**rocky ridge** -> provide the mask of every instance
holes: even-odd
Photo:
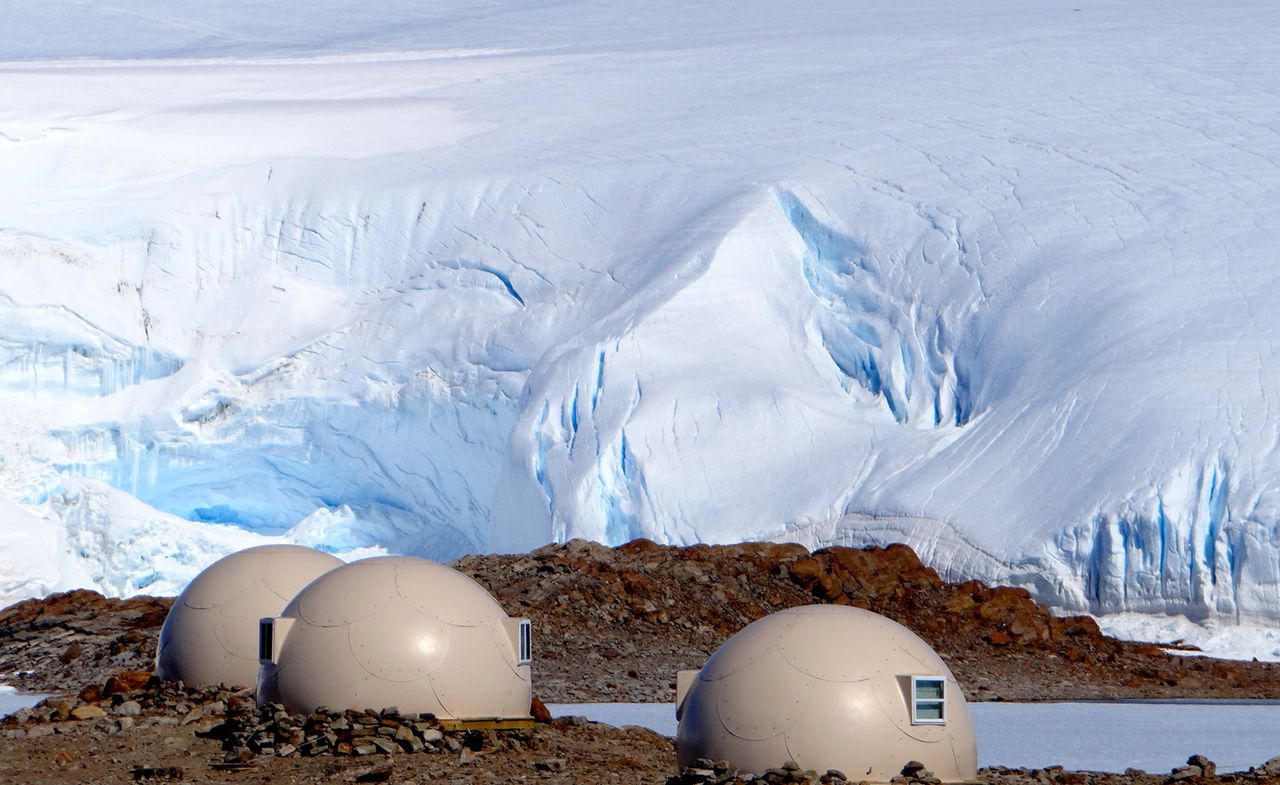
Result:
[[[765,543],[678,547],[637,540],[615,548],[578,540],[524,554],[467,556],[452,565],[488,588],[511,615],[534,620],[534,681],[539,696],[548,701],[671,701],[676,671],[698,668],[725,639],[759,617],[789,607],[818,602],[860,606],[897,620],[929,642],[949,664],[970,700],[1051,700],[1125,698],[1280,698],[1280,665],[1172,655],[1158,646],[1108,639],[1090,617],[1057,617],[1019,588],[944,582],[905,545],[863,549],[833,548],[810,552],[798,545]],[[0,680],[34,691],[66,691],[68,685],[99,684],[116,671],[152,669],[158,630],[173,599],[141,597],[115,601],[85,590],[23,602],[0,611]]]
[[[1120,641],[1103,636],[1092,617],[1056,617],[1023,589],[944,581],[905,545],[860,549],[836,547],[811,552],[795,544],[749,543],[720,546],[660,546],[642,539],[614,548],[579,540],[520,555],[465,556],[453,565],[489,588],[510,614],[534,619],[536,684],[540,695],[555,701],[671,701],[676,671],[698,668],[722,642],[755,619],[784,608],[813,603],[833,603],[865,608],[901,622],[928,642],[948,663],[970,700],[1066,700],[1119,698],[1280,698],[1280,665],[1174,655],[1155,645]]]

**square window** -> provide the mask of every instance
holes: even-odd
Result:
[[[946,724],[945,707],[945,679],[935,677],[919,676],[912,676],[912,709],[911,720],[912,724]]]

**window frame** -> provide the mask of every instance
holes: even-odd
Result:
[[[531,620],[526,619],[519,620],[517,638],[518,642],[517,661],[517,665],[530,665],[532,662],[532,625]]]
[[[274,618],[261,618],[259,622],[258,649],[258,659],[260,663],[264,662],[269,663],[273,661],[275,649],[274,634]]]
[[[939,676],[912,675],[911,680],[911,704],[910,709],[912,725],[946,725],[948,721],[946,706],[947,698],[947,678]],[[939,684],[941,688],[941,698],[926,698],[920,696],[920,685],[925,682]],[[922,706],[938,707],[940,716],[936,718],[920,716],[920,710]]]

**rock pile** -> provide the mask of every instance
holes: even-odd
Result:
[[[890,782],[896,785],[941,785],[941,780],[930,771],[926,769],[924,764],[918,761],[912,760],[905,764],[900,774],[890,779]]]
[[[322,708],[308,714],[290,714],[281,704],[268,704],[260,707],[243,705],[229,707],[224,722],[200,734],[221,741],[228,762],[250,759],[257,755],[314,757],[322,755],[361,756],[451,752],[465,758],[468,752],[477,753],[501,748],[518,749],[524,747],[531,735],[528,730],[446,731],[431,714],[400,714],[395,708],[339,711]]]
[[[54,696],[0,719],[0,738],[33,738],[60,732],[64,723],[93,722],[104,732],[124,732],[141,723],[189,726],[198,736],[220,740],[229,762],[258,756],[379,755],[449,752],[461,755],[502,748],[521,749],[530,738],[529,730],[445,730],[433,715],[399,714],[396,709],[353,711],[320,710],[304,715],[288,713],[280,704],[257,706],[253,690],[223,687],[188,688],[180,682],[166,684],[147,672],[123,672],[81,690],[76,697]]]
[[[848,781],[844,773],[833,769],[819,775],[816,771],[803,769],[793,761],[789,760],[761,775],[733,770],[726,761],[715,762],[707,759],[698,759],[690,766],[666,780],[666,785],[842,785]]]
[[[1205,756],[1197,753],[1188,758],[1187,765],[1174,769],[1169,779],[1174,782],[1216,776],[1216,764]]]
[[[59,732],[65,723],[94,722],[103,730],[109,732],[127,731],[140,723],[210,726],[225,714],[228,705],[253,703],[252,691],[222,687],[188,688],[180,684],[162,684],[151,673],[131,671],[113,675],[102,684],[90,684],[73,697],[55,696],[44,699],[32,707],[24,708],[0,719],[0,738],[32,738]]]

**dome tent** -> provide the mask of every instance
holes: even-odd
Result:
[[[174,602],[162,626],[157,649],[156,672],[159,679],[197,686],[227,685],[250,686],[256,684],[258,672],[258,619],[278,613],[304,585],[344,562],[334,556],[303,546],[281,544],[260,546],[234,552],[213,563],[193,579]]]
[[[528,718],[531,705],[529,620],[509,618],[488,592],[473,580],[446,566],[418,558],[389,556],[360,560],[331,571],[304,588],[278,617],[261,619],[259,647],[262,664],[258,682],[258,703],[280,702],[291,712],[308,712],[322,706],[332,709],[395,708],[404,713],[430,713],[442,719]]]
[[[682,767],[699,758],[728,761],[734,769],[760,774],[791,759],[805,769],[843,771],[853,780],[888,782],[910,760],[920,761],[943,781],[964,781],[976,778],[976,739],[964,698],[951,672],[928,644],[902,625],[872,612],[846,606],[816,605],[788,609],[757,620],[726,641],[699,671],[681,672],[677,692],[677,756]]]

